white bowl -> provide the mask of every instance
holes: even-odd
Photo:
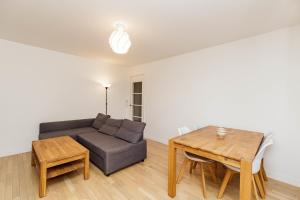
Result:
[[[225,128],[221,127],[220,126],[217,130],[217,135],[222,138],[227,134],[227,130]]]

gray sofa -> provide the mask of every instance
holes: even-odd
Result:
[[[126,119],[122,120],[111,119],[109,116],[99,113],[96,118],[65,121],[40,123],[39,139],[44,139],[68,135],[90,150],[90,160],[107,175],[126,167],[145,160],[147,155],[147,147],[146,140],[143,139],[143,132],[146,124],[144,123],[131,121]]]

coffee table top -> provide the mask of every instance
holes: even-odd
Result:
[[[63,137],[58,137],[47,139],[32,142],[32,145],[36,154],[37,158],[40,162],[52,162],[57,161],[76,156],[81,155],[87,152],[88,150],[69,136],[61,136]]]

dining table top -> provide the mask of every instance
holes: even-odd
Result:
[[[207,126],[191,132],[184,135],[179,136],[172,139],[174,143],[187,146],[196,149],[225,157],[239,161],[243,160],[247,160],[252,161],[256,154],[263,139],[264,135],[263,133],[238,129],[226,128],[225,129],[227,133],[224,138],[217,137],[217,131],[219,127],[215,126]]]

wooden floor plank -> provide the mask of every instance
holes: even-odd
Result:
[[[112,199],[121,200],[166,200],[172,199],[167,194],[167,179],[168,181],[167,167],[168,161],[167,146],[160,143],[148,140],[148,155],[145,161],[122,170],[107,177],[96,167],[92,163],[90,167],[90,180],[83,180],[81,171],[77,171],[48,180],[47,196],[42,200],[62,200],[69,199],[80,200],[84,199],[95,200],[108,200]],[[38,196],[38,176],[36,171],[31,165],[31,157],[30,153],[25,153],[12,156],[0,158],[0,200],[7,200],[16,199],[27,200],[40,199]],[[177,184],[177,194],[175,200],[185,199],[194,200],[202,199],[202,193],[200,187],[200,169],[198,165],[191,175],[186,171],[180,184]],[[299,200],[300,188],[295,187],[282,183],[270,179],[266,184],[267,192],[266,200],[278,200],[282,199],[293,200]],[[239,179],[237,175],[229,184],[224,194],[224,200],[236,200],[239,196]],[[215,200],[221,183],[216,184],[209,178],[206,179],[207,189],[207,200]],[[177,174],[179,167],[183,160],[182,152],[177,152]]]

